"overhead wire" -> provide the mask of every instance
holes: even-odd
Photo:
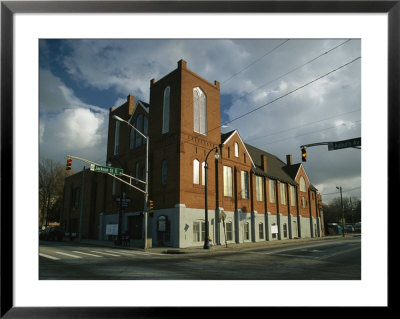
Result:
[[[304,136],[309,135],[320,132],[325,131],[330,129],[339,127],[345,125],[343,124],[344,123],[340,124],[326,128],[319,130],[311,132],[305,133],[303,134],[290,137],[275,141],[260,145],[263,146],[273,144],[279,142],[290,139],[298,137],[300,137]],[[358,123],[362,121],[360,120],[356,121],[352,122],[354,123]]]
[[[357,112],[361,110],[362,109],[358,109],[339,114],[329,117],[315,121],[311,122],[305,123],[301,125],[287,129],[275,132],[266,135],[250,138],[248,139],[244,138],[247,140],[253,140],[267,137],[280,134],[281,133],[285,133],[289,131],[307,126],[317,123],[325,121],[331,119],[341,116]]]
[[[265,83],[251,91],[232,100],[228,103],[232,103],[243,98],[243,97],[247,96],[264,87],[292,73],[309,64],[310,64],[321,57],[342,46],[352,40],[353,39],[349,39],[345,41],[323,53],[299,66],[271,80],[266,83]]]
[[[304,84],[280,96],[267,103],[264,104],[250,111],[246,112],[241,115],[236,117],[231,120],[228,121],[213,129],[213,130],[219,128],[224,125],[226,125],[244,117],[261,109],[295,92],[311,84],[316,82],[325,77],[353,63],[361,58],[361,56],[358,57],[340,66],[335,69]]]
[[[242,114],[233,119],[219,125],[209,130],[207,130],[207,133],[211,132],[224,126],[235,121],[255,112],[267,106],[268,106],[277,101],[312,84],[325,77],[351,64],[360,59],[361,59],[361,56],[358,57],[328,72],[292,90],[276,98],[271,101]],[[183,143],[187,143],[194,139],[193,135],[187,141],[181,142]]]
[[[234,74],[225,80],[220,83],[223,84],[224,84],[232,79],[232,78],[241,73],[250,67],[258,62],[266,56],[270,54],[289,41],[291,39],[288,39],[286,40],[275,47],[271,50],[266,53],[262,56],[248,65],[244,68],[238,72]]]

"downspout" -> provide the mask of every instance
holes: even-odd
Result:
[[[280,212],[279,205],[278,186],[278,180],[276,180],[275,187],[276,206],[277,210],[277,216],[278,234],[278,240],[281,240],[281,236],[280,221]],[[280,181],[279,182],[280,184]]]
[[[297,219],[298,236],[300,239],[301,237],[301,223],[299,209],[299,198],[298,187],[296,184],[295,188],[296,194],[296,203]]]
[[[312,217],[311,200],[311,194],[310,196],[311,191],[309,187],[308,192],[309,205],[310,221],[310,236],[312,237],[316,237],[314,236],[313,235],[313,222]]]

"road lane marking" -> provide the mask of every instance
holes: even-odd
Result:
[[[165,256],[165,254],[162,254],[150,252],[133,251],[129,251],[123,252],[119,251],[116,253],[120,254],[129,255],[159,255]]]
[[[340,251],[330,254],[320,257],[320,259],[324,259],[332,257],[338,255],[350,252],[355,250],[359,250],[362,248],[360,247],[354,247],[356,248],[351,248],[346,250]]]
[[[98,253],[106,255],[120,257],[120,255],[109,253],[98,251],[90,251],[93,252]]]
[[[48,255],[43,253],[39,253],[39,256],[50,259],[55,260],[59,260],[59,258]]]
[[[95,257],[99,257],[99,258],[103,257],[103,256],[92,254],[84,252],[78,251],[73,251],[73,252],[86,255]]]
[[[74,255],[69,254],[67,253],[56,251],[55,253],[63,255],[70,257],[79,259],[82,258],[82,257]]]

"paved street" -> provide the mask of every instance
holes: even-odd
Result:
[[[256,246],[238,249],[213,249],[206,251],[199,249],[180,254],[168,254],[174,250],[160,249],[152,249],[148,251],[99,246],[66,242],[40,242],[39,257],[39,279],[84,280],[94,279],[99,280],[196,280],[206,279],[217,280],[351,280],[361,280],[361,237],[348,237],[326,240],[306,241],[298,243],[290,243],[261,246]]]

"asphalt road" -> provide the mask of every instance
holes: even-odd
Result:
[[[266,246],[236,250],[223,250],[199,253],[181,254],[170,254],[88,245],[80,245],[76,243],[40,242],[39,251],[39,279],[44,280],[361,280],[361,236],[328,240],[314,241],[292,244]]]

